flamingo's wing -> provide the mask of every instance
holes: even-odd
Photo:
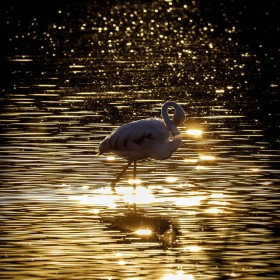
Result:
[[[167,139],[168,139],[169,135],[168,131],[163,121],[159,119],[152,118],[150,119],[141,120],[125,124],[117,129],[102,142],[99,148],[101,153],[105,152],[126,150],[130,148],[131,146],[135,147],[135,145],[141,146],[145,146],[145,142],[157,142],[159,143]]]

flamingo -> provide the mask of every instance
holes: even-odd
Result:
[[[178,149],[182,142],[182,137],[177,127],[185,121],[185,115],[184,111],[180,105],[173,101],[168,101],[163,104],[161,111],[162,119],[158,118],[149,118],[127,123],[119,127],[115,130],[100,143],[98,150],[99,155],[106,153],[113,153],[120,157],[125,158],[128,162],[123,169],[111,184],[111,188],[114,189],[116,184],[121,178],[132,163],[134,163],[134,182],[136,178],[136,169],[137,161],[149,158],[149,159],[162,160],[170,158],[174,152]],[[169,117],[168,110],[172,106],[175,110],[172,119]]]

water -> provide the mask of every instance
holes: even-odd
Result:
[[[247,279],[278,279],[279,265],[279,133],[279,112],[271,106],[279,101],[279,79],[276,75],[278,52],[269,39],[280,30],[273,23],[275,3],[266,6],[261,17],[263,26],[269,25],[263,31],[248,7],[241,4],[207,4],[203,1],[180,3],[173,1],[92,2],[74,3],[61,1],[55,4],[35,5],[35,12],[27,5],[14,3],[5,6],[6,54],[3,64],[8,79],[3,79],[1,98],[1,139],[1,279]],[[187,115],[187,121],[179,128],[183,136],[183,144],[170,159],[163,161],[146,161],[138,163],[137,190],[133,190],[132,169],[117,185],[115,193],[110,188],[110,183],[126,163],[123,159],[96,155],[95,151],[101,140],[116,127],[130,121],[153,116],[159,117],[161,105],[167,100],[174,100],[181,104]]]

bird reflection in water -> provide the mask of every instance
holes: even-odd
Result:
[[[95,215],[93,216],[102,222],[108,224],[107,228],[110,230],[117,230],[125,234],[124,242],[142,241],[145,242],[157,242],[163,248],[173,247],[176,246],[179,232],[178,227],[171,219],[160,215],[153,215],[151,216],[143,210],[135,211],[130,211],[130,207],[126,209],[126,211],[121,213],[118,211],[112,217],[112,211],[106,211],[106,209],[114,209],[123,202],[130,204],[147,204],[151,205],[157,201],[149,188],[138,186],[135,191],[133,187],[116,187],[116,191],[112,191],[110,187],[100,188],[91,190],[87,189],[91,195],[69,196],[69,199],[80,202],[80,204],[87,205],[94,209],[90,212]]]
[[[174,152],[178,149],[182,142],[182,137],[180,132],[177,127],[185,121],[185,114],[181,106],[175,102],[172,101],[168,101],[162,105],[161,113],[162,119],[156,118],[149,118],[128,123],[121,126],[114,131],[101,142],[98,149],[98,154],[113,153],[127,160],[127,164],[111,184],[112,189],[114,189],[117,183],[121,178],[132,163],[134,164],[134,174],[133,179],[136,180],[136,164],[138,160],[151,159],[162,160],[170,158]],[[172,119],[169,117],[168,110],[171,107],[175,109]]]
[[[164,187],[147,187],[139,186],[135,189],[131,186],[117,186],[114,192],[110,186],[99,188],[92,188],[83,185],[82,190],[87,192],[87,194],[79,195],[70,195],[69,199],[76,201],[83,205],[87,205],[90,213],[93,214],[93,218],[105,224],[107,229],[112,231],[115,236],[119,239],[119,233],[121,233],[122,242],[158,242],[161,248],[170,248],[179,246],[178,242],[180,235],[180,228],[175,219],[160,214],[150,213],[146,209],[151,209],[153,205],[156,205],[168,203],[179,211],[184,211],[184,216],[199,216],[208,218],[225,212],[228,205],[227,196],[220,192],[206,193],[203,191],[189,191],[183,196],[176,197],[172,193],[166,196],[168,192],[162,197],[155,196],[154,190],[158,188],[162,191],[169,190],[168,186]],[[135,211],[130,211],[130,208],[123,208],[123,203],[132,205],[135,204],[143,206],[143,209]],[[194,253],[202,249],[197,246],[188,246],[183,249]]]
[[[116,217],[103,217],[103,222],[109,223],[108,230],[118,230],[126,234],[124,241],[134,241],[132,240],[147,242],[158,242],[162,248],[172,247],[176,246],[179,232],[177,226],[173,223],[171,219],[164,218],[160,216],[156,216],[150,217],[146,215],[138,213],[129,212],[124,215]]]

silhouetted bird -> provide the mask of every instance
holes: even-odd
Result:
[[[185,114],[181,106],[175,102],[171,101],[167,101],[162,107],[161,112],[162,119],[156,118],[149,118],[128,123],[121,126],[114,131],[100,143],[98,154],[109,153],[113,153],[128,160],[128,163],[121,172],[111,184],[111,187],[114,188],[116,184],[124,174],[129,166],[134,162],[134,180],[136,177],[136,161],[149,158],[159,160],[169,159],[173,153],[178,149],[182,141],[182,137],[177,127],[179,125],[183,123],[185,119]],[[169,107],[173,107],[175,111],[171,120],[168,113]]]

